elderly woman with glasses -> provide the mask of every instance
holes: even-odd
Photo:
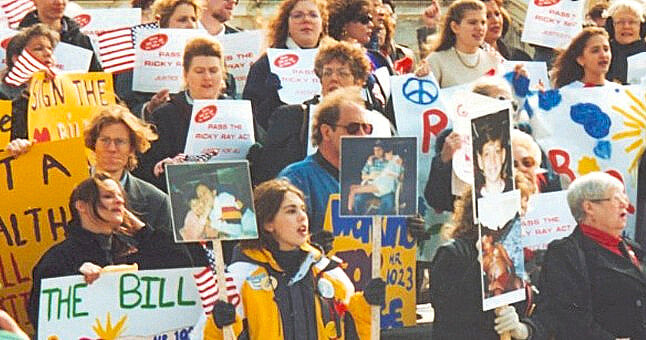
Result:
[[[310,49],[318,47],[321,38],[327,34],[328,14],[326,0],[283,0],[279,6],[278,11],[268,26],[268,47],[280,49]],[[243,99],[251,100],[252,110],[256,124],[265,132],[268,128],[268,122],[272,112],[279,106],[285,104],[279,97],[280,80],[276,75],[270,72],[269,60],[267,54],[263,54],[250,68],[242,95]]]
[[[640,246],[622,236],[626,223],[629,204],[622,182],[613,176],[599,172],[594,172],[578,178],[569,186],[567,197],[569,207],[578,225],[570,236],[553,242],[549,245],[541,274],[541,302],[537,309],[545,319],[545,324],[554,327],[556,339],[646,339],[646,276],[642,269],[643,253]]]
[[[627,57],[646,51],[646,43],[643,38],[646,34],[646,28],[644,14],[644,6],[639,2],[632,0],[621,0],[615,2],[608,9],[606,13],[609,18],[606,23],[606,29],[611,37],[610,43],[612,58],[606,79],[624,84],[627,84]]]

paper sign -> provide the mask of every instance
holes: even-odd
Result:
[[[219,153],[211,160],[245,160],[250,147],[255,143],[251,105],[248,100],[195,100],[184,153],[191,155],[216,151]]]
[[[281,87],[278,91],[280,99],[287,104],[299,104],[321,93],[321,87],[320,82],[314,71],[314,59],[319,49],[302,49],[298,50],[290,49],[280,49],[268,48],[267,53],[270,66],[270,71],[279,77]]]
[[[0,152],[6,147],[10,140],[12,119],[12,101],[8,100],[0,100]]]
[[[18,31],[11,30],[7,28],[2,28],[4,29],[0,29],[0,69],[6,67],[6,49],[12,37],[16,35]]]
[[[84,151],[85,148],[81,139],[70,139],[63,141],[35,144],[29,152],[16,158],[11,156],[8,152],[0,152],[0,191],[1,200],[0,209],[0,229],[2,233],[0,244],[0,307],[14,317],[23,329],[33,334],[32,327],[28,320],[26,307],[32,284],[31,274],[32,269],[45,251],[64,238],[64,229],[71,217],[68,207],[69,197],[73,188],[88,176],[88,169]]]
[[[582,30],[584,1],[556,0],[529,0],[527,11],[521,38],[522,42],[558,49],[565,49],[569,44],[573,37]]]
[[[397,328],[416,325],[415,306],[416,283],[415,279],[416,265],[415,258],[416,250],[415,241],[409,238],[404,217],[382,218],[382,247],[381,256],[382,260],[381,277],[387,282],[385,306],[381,309],[381,329]],[[363,218],[339,217],[339,194],[332,194],[329,199],[324,225],[324,229],[332,232],[335,237],[333,247],[332,254],[344,260],[347,266],[344,270],[354,284],[357,291],[363,291],[371,278],[371,252],[370,234],[372,221],[370,217]]]
[[[73,19],[81,26],[81,32],[93,38],[95,38],[98,33],[102,31],[122,27],[131,27],[141,23],[141,8],[97,8],[95,9],[83,9],[79,13],[75,13]]]
[[[38,339],[124,339],[188,339],[188,335],[203,313],[199,295],[192,275],[201,269],[193,268],[148,270],[131,273],[104,273],[94,282],[88,285],[81,275],[47,279],[42,280],[40,299]]]
[[[646,76],[646,52],[642,52],[628,57],[627,60],[628,65],[627,68],[627,80],[629,84],[641,84],[641,80]]]
[[[528,73],[530,82],[529,87],[530,90],[538,90],[539,82],[542,83],[543,89],[546,90],[551,88],[551,83],[548,75],[547,66],[545,62],[539,61],[509,61],[505,60],[502,64],[503,70],[503,75],[513,71],[517,64],[522,64]]]
[[[224,54],[226,70],[234,76],[236,84],[237,95],[241,95],[244,88],[249,70],[251,66],[259,57],[264,44],[264,37],[266,32],[262,30],[252,30],[248,31],[243,31],[238,33],[226,34],[217,38],[221,44]]]
[[[45,79],[45,73],[41,71],[33,75],[30,85],[30,95],[28,105],[28,130],[29,138],[41,141],[57,140],[81,136],[84,127],[98,108],[115,103],[112,75],[100,72],[64,74],[56,77],[53,81]]]
[[[136,62],[133,74],[133,90],[144,92],[155,93],[164,88],[169,89],[172,94],[182,90],[183,78],[183,63],[182,59],[186,43],[189,39],[201,36],[210,37],[206,31],[191,29],[161,29],[159,30],[141,30],[136,33],[137,44],[135,46]]]
[[[72,72],[83,73],[88,71],[93,55],[93,51],[63,42],[59,42],[54,51],[55,67],[59,70],[66,72]]]

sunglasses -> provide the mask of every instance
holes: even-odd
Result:
[[[518,167],[522,164],[524,168],[530,168],[536,165],[536,161],[531,157],[527,156],[528,157],[524,157],[520,160],[514,160],[514,167]]]
[[[362,24],[366,25],[373,21],[373,20],[372,16],[368,14],[364,14],[356,18],[354,21],[358,22]]]
[[[363,130],[363,132],[369,135],[372,133],[373,129],[373,125],[369,123],[361,123],[353,122],[346,125],[342,125],[332,124],[331,125],[335,127],[341,127],[345,129],[349,134],[354,135],[358,134],[360,130]]]

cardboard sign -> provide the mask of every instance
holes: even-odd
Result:
[[[173,228],[176,242],[186,242],[253,239],[258,238],[257,228],[248,161],[234,162],[200,163],[170,165],[166,166],[167,184],[170,194]]]
[[[189,39],[201,36],[210,37],[206,31],[191,29],[162,29],[158,30],[141,30],[134,34],[137,42],[135,46],[136,62],[133,75],[133,90],[145,92],[155,93],[164,88],[169,89],[172,94],[178,92],[182,89],[183,79],[183,63],[182,59],[186,43]]]
[[[88,285],[81,275],[47,279],[42,280],[40,299],[38,339],[119,339],[124,337],[134,339],[187,339],[188,335],[203,313],[199,295],[192,275],[200,270],[196,268],[182,268],[183,269],[148,270],[131,273],[104,273],[94,282]]]
[[[10,140],[12,119],[12,101],[8,100],[0,100],[0,151],[3,151],[5,147],[6,147]]]
[[[78,23],[81,28],[81,32],[95,39],[97,34],[102,31],[122,27],[131,27],[141,23],[141,8],[96,8],[94,9],[83,9],[77,13],[74,13],[73,19]]]
[[[416,250],[415,241],[408,237],[405,218],[382,218],[382,249],[381,253],[382,261],[381,276],[386,282],[386,302],[381,311],[381,329],[398,328],[415,325],[416,284],[415,279],[416,265],[415,258]],[[332,232],[335,237],[332,253],[347,262],[346,272],[358,291],[363,290],[371,279],[371,247],[370,238],[372,221],[371,217],[359,218],[343,217],[339,216],[340,200],[338,194],[332,194],[329,200],[324,225],[324,229]]]
[[[32,327],[28,320],[26,309],[28,299],[32,284],[31,279],[32,269],[45,251],[64,238],[64,228],[71,217],[68,207],[69,196],[73,188],[88,176],[88,169],[82,139],[70,139],[63,141],[35,144],[29,152],[16,158],[5,152],[0,152],[0,179],[0,196],[2,200],[0,207],[0,280],[2,287],[0,294],[0,307],[14,317],[23,329],[33,334]]]
[[[627,69],[627,80],[629,84],[642,84],[642,80],[646,77],[646,52],[642,52],[631,56],[626,59],[628,64]]]
[[[270,71],[279,77],[281,87],[278,91],[280,99],[287,104],[300,104],[306,100],[310,99],[316,95],[321,93],[321,87],[320,82],[314,71],[314,59],[319,49],[303,49],[299,50],[287,49],[279,49],[269,48],[267,51],[270,67]]]
[[[76,137],[80,137],[84,127],[98,108],[115,103],[112,75],[100,72],[63,74],[52,80],[45,79],[45,73],[41,71],[34,74],[30,84],[30,95],[28,105],[28,138],[40,141],[58,140]]]
[[[262,30],[249,30],[225,35],[217,38],[221,44],[224,54],[226,70],[234,76],[236,83],[236,89],[238,97],[242,94],[251,65],[258,59],[264,46],[264,37],[266,32]]]
[[[213,151],[217,151],[217,155],[211,159],[215,160],[245,160],[250,147],[255,143],[251,105],[248,100],[195,100],[184,153],[191,155],[207,153]]]
[[[547,155],[547,159],[551,164],[556,173],[571,180],[593,171],[604,171],[620,179],[624,184],[631,203],[625,233],[632,238],[635,231],[635,208],[637,200],[637,178],[639,161],[646,147],[643,138],[645,124],[646,88],[638,86],[620,86],[612,84],[607,86],[591,88],[566,88],[558,90],[550,90],[530,98],[527,106],[532,113],[530,122],[534,136]]]
[[[564,49],[568,46],[573,37],[581,31],[583,20],[583,11],[585,2],[581,1],[557,0],[529,0],[521,41],[523,42],[553,48]]]
[[[88,71],[93,55],[93,51],[67,43],[61,42],[55,47],[54,53],[55,67],[59,70],[66,72],[72,72],[83,73]]]

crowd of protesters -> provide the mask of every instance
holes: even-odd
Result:
[[[384,304],[385,281],[374,278],[362,292],[357,292],[335,258],[325,256],[332,246],[333,236],[322,228],[330,195],[338,192],[341,136],[371,136],[379,119],[397,136],[396,113],[384,80],[375,74],[382,66],[391,75],[413,73],[420,77],[432,74],[441,88],[469,84],[474,93],[512,102],[518,96],[501,75],[502,61],[548,60],[553,88],[616,87],[627,83],[628,57],[646,51],[645,4],[636,0],[619,0],[591,5],[586,24],[563,51],[536,46],[534,55],[503,40],[513,24],[502,0],[456,0],[442,10],[435,0],[420,12],[424,25],[416,31],[421,58],[416,58],[411,49],[395,42],[397,17],[393,1],[371,0],[282,0],[265,28],[267,47],[281,49],[317,49],[313,70],[321,84],[321,92],[301,104],[289,105],[280,100],[281,79],[272,72],[265,52],[251,66],[240,98],[236,98],[236,80],[225,68],[224,52],[217,38],[242,31],[229,23],[238,0],[132,0],[132,7],[142,8],[142,22],[157,21],[161,28],[202,29],[212,36],[188,39],[182,56],[184,89],[176,94],[165,89],[152,93],[133,91],[133,70],[113,75],[118,104],[100,109],[83,130],[85,145],[95,154],[89,177],[76,187],[68,200],[72,218],[64,241],[45,252],[33,270],[33,286],[29,302],[29,318],[36,329],[41,279],[80,273],[91,284],[106,266],[137,263],[140,269],[176,268],[207,265],[204,249],[196,244],[176,244],[172,238],[170,202],[164,178],[164,165],[186,163],[185,149],[194,100],[245,99],[251,103],[256,143],[248,153],[260,239],[226,246],[229,273],[242,278],[239,288],[243,307],[219,301],[203,328],[204,338],[222,338],[222,327],[232,325],[237,335],[253,338],[327,339],[333,326],[333,338],[370,338],[370,307]],[[478,230],[473,218],[472,190],[484,191],[452,179],[452,158],[464,143],[464,137],[449,127],[438,135],[423,197],[433,210],[452,212],[451,242],[440,246],[430,266],[430,300],[435,310],[433,339],[494,339],[505,332],[515,339],[646,338],[646,283],[641,246],[623,237],[628,206],[624,184],[609,175],[594,172],[571,182],[555,173],[521,114],[513,114],[511,137],[515,186],[521,190],[522,201],[539,192],[566,190],[569,207],[578,225],[569,237],[551,243],[545,255],[541,273],[532,276],[526,293],[541,295],[530,301],[482,312],[480,261],[478,253],[496,253],[495,245],[478,242]],[[4,79],[24,49],[48,67],[54,64],[53,51],[60,41],[92,50],[90,39],[81,32],[77,23],[64,14],[68,0],[34,0],[36,9],[24,17],[6,49],[6,66],[0,86],[0,98],[12,101],[11,141],[5,149],[16,157],[29,153],[35,142],[27,138],[29,85],[13,86]],[[249,276],[261,274],[279,278],[269,296],[247,289]],[[406,217],[408,237],[422,241],[431,237],[423,216]],[[0,315],[0,327],[27,338],[7,313]],[[327,280],[339,287],[333,296],[322,296],[316,289],[318,280]],[[531,77],[520,63],[514,69],[514,78]],[[98,56],[94,53],[88,71],[102,71]],[[343,304],[349,313],[337,313],[336,305]],[[309,135],[316,151],[308,156]]]

